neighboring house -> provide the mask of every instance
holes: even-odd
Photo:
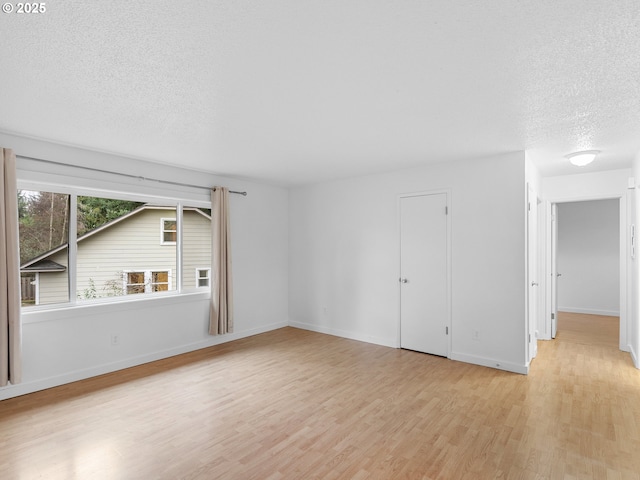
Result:
[[[177,286],[176,223],[176,208],[162,206],[144,205],[129,213],[107,223],[79,237],[77,243],[77,298],[95,298],[175,290]],[[185,289],[209,287],[211,259],[211,217],[198,209],[185,207],[183,218],[183,285]],[[29,303],[23,294],[23,303],[41,305],[67,302],[69,298],[68,263],[68,243],[21,264],[22,276],[31,276],[31,283],[35,285],[34,298]]]

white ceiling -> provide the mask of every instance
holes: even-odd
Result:
[[[640,2],[636,0],[334,0],[96,1],[47,1],[45,14],[0,14],[0,130],[59,142],[222,174],[290,185],[391,170],[434,162],[525,150],[546,176],[627,167],[640,149]],[[563,156],[577,149],[601,149],[597,162],[583,170],[568,165]]]

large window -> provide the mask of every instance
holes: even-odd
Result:
[[[182,207],[178,202],[156,203],[127,200],[105,196],[87,196],[47,191],[20,190],[17,195],[19,200],[22,303],[24,307],[40,305],[65,304],[90,301],[112,297],[124,297],[159,294],[173,291],[194,289],[208,282],[208,266],[211,261],[211,222],[207,211],[194,207]],[[207,273],[201,278],[194,278],[193,272],[196,267]],[[178,264],[178,250],[182,253],[182,265]],[[182,271],[187,272],[181,282],[178,276]],[[160,243],[158,239],[158,225],[160,225]],[[178,232],[181,224],[184,233]]]

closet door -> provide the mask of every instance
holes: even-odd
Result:
[[[400,279],[401,297],[400,343],[402,348],[443,356],[448,356],[448,321],[447,220],[447,197],[446,193],[409,196],[400,198],[401,244],[401,275]]]

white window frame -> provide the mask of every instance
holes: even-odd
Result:
[[[139,285],[141,284],[135,284],[129,283],[129,275],[133,273],[141,273],[143,276],[143,283],[144,291],[140,293],[146,293],[147,288],[146,283],[147,285],[147,278],[145,270],[136,269],[134,270],[123,270],[123,295],[134,295],[134,293],[128,293],[128,286]]]
[[[211,284],[211,267],[199,267],[195,269],[195,282],[196,288],[200,289],[205,288],[209,288]],[[200,285],[200,280],[202,279],[206,279],[207,281],[207,285],[203,286]],[[201,271],[206,271],[207,273],[206,277],[200,277],[200,272],[203,272]]]
[[[178,223],[177,218],[160,218],[160,245],[176,245],[177,241],[165,241],[165,233],[174,232],[173,230],[165,230],[165,221],[171,221],[175,222],[176,226],[175,234],[177,239],[178,235]]]
[[[36,271],[35,276],[35,306],[39,306],[40,304],[40,273]]]

